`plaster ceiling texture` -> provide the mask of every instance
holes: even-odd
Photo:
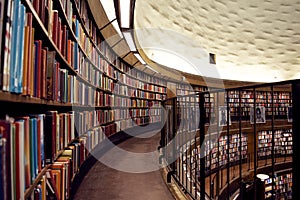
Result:
[[[163,65],[201,76],[233,80],[265,82],[273,82],[300,78],[300,0],[268,0],[264,1],[250,0],[149,0],[135,0],[134,23],[135,40],[148,58]],[[216,54],[216,64],[209,64],[209,53]]]

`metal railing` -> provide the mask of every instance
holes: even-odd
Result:
[[[242,189],[236,187],[246,181],[252,180],[254,189],[254,199],[261,198],[257,195],[258,189],[255,181],[256,175],[268,166],[270,170],[266,173],[271,177],[275,177],[277,163],[291,163],[297,152],[294,147],[295,143],[299,140],[294,133],[300,130],[300,126],[296,125],[300,114],[300,105],[294,102],[300,102],[300,80],[293,80],[276,83],[272,83],[222,90],[214,90],[168,99],[163,102],[164,110],[164,127],[161,134],[162,157],[169,166],[168,181],[172,177],[192,199],[231,199],[233,194]],[[271,181],[271,185],[273,193],[276,198],[275,181]],[[292,189],[300,184],[293,178]],[[293,191],[293,197],[298,196],[297,192]],[[248,137],[246,142],[244,134]],[[238,150],[233,153],[233,149]],[[264,152],[268,156],[263,156]],[[259,111],[255,112],[258,107]]]

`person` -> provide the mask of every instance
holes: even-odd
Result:
[[[258,107],[257,109],[256,107],[256,122],[265,122],[265,120],[261,110],[262,109]]]
[[[227,119],[225,118],[227,118],[226,114],[225,109],[222,109],[221,112],[221,118],[220,125],[226,125],[227,123]]]

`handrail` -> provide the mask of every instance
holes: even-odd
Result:
[[[272,82],[268,83],[258,84],[253,85],[245,86],[230,88],[223,88],[217,89],[219,88],[214,88],[210,91],[205,91],[197,92],[193,94],[183,95],[177,97],[173,97],[165,99],[163,102],[176,98],[181,98],[191,96],[196,96],[202,94],[209,94],[212,92],[214,93],[227,91],[234,90],[242,90],[253,89],[265,87],[270,87],[276,85],[282,85],[291,84],[300,83],[300,79],[295,79],[293,80],[289,80],[277,82]]]

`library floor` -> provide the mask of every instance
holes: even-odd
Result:
[[[164,180],[160,170],[144,173],[128,173],[113,169],[103,164],[98,160],[92,167],[84,178],[74,196],[74,200],[88,199],[91,200],[95,199],[100,200],[142,200],[175,200],[171,193]],[[159,145],[160,134],[156,134],[152,137],[142,139],[134,137],[123,142],[118,145],[119,148],[132,152],[148,152],[157,151],[158,143]],[[117,157],[112,154],[109,158],[114,159]],[[121,160],[117,160],[117,162],[124,162]]]
[[[145,173],[129,173],[111,168],[99,161],[97,161],[91,168],[83,179],[74,195],[74,200],[88,199],[91,200],[138,200],[144,199],[145,200],[164,200],[185,199],[181,192],[180,192],[176,186],[169,184],[167,185],[165,180],[166,176],[165,171],[162,169]],[[124,141],[116,146],[129,152],[142,153],[153,152],[157,151],[157,147],[160,139],[160,130],[153,132],[146,132],[139,137],[133,137]],[[103,155],[104,156],[109,155],[109,159],[114,163],[126,163],[126,159],[128,162],[128,157],[120,157],[117,152],[110,150]],[[249,163],[244,163],[242,166],[242,174],[245,175],[249,173],[253,167],[253,162]],[[227,170],[225,169],[221,171],[220,188],[226,185],[227,179]],[[238,176],[239,170],[239,166],[230,167],[230,180]],[[258,168],[272,164],[270,160],[258,161]],[[206,179],[206,190],[207,194],[210,194],[210,184],[211,180],[209,176]],[[292,158],[277,158],[275,163],[290,162]],[[145,162],[140,167],[147,169],[149,164]],[[211,177],[216,176],[213,173]]]

